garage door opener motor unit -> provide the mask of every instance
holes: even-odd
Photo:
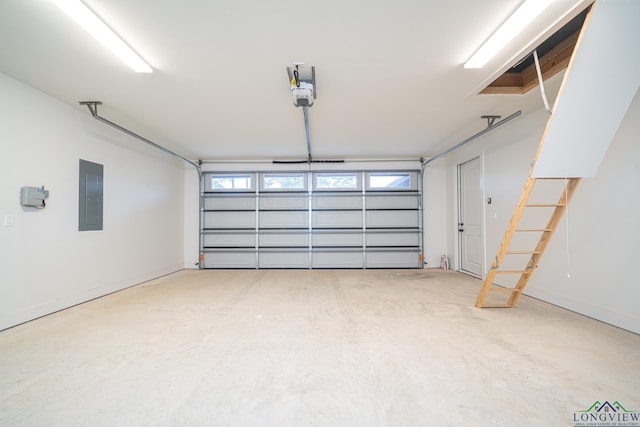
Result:
[[[292,72],[291,67],[287,67],[287,71],[291,87],[291,91],[293,98],[293,104],[297,107],[311,107],[316,99],[316,93],[315,89],[316,85],[315,72],[315,67],[311,66],[311,75],[303,77],[300,68],[305,64],[302,62],[294,63],[295,68]]]

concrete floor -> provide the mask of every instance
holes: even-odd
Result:
[[[515,309],[477,309],[473,307],[480,281],[458,273],[435,270],[251,271],[184,271],[0,332],[0,426],[484,426],[573,426],[573,412],[584,410],[596,401],[619,401],[629,410],[640,410],[640,336],[523,296]]]

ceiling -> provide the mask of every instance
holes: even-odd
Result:
[[[532,111],[543,106],[538,89],[523,95],[476,95],[484,87],[583,9],[591,1],[557,0],[494,59],[481,70],[463,69],[463,63],[519,5],[522,0],[393,0],[326,0],[319,2],[280,0],[244,0],[230,1],[84,0],[86,4],[153,67],[153,74],[136,74],[111,54],[48,0],[0,0],[0,71],[89,114],[77,101],[101,100],[100,115],[192,159],[306,159],[307,153],[302,109],[292,106],[286,67],[299,60],[316,67],[318,97],[309,114],[313,158],[385,158],[428,157],[487,126],[481,115],[509,115],[517,110]],[[551,82],[547,92],[556,91],[560,80]]]

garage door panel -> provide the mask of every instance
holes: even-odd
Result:
[[[363,243],[363,235],[361,231],[360,232],[348,233],[321,233],[315,232],[312,237],[312,246],[317,247],[329,247],[333,246],[344,247],[344,246],[361,247]]]
[[[383,247],[412,246],[419,247],[419,235],[414,231],[407,231],[405,232],[393,232],[395,233],[387,232],[384,233],[380,232],[369,232],[366,237],[366,243],[367,247]]]
[[[202,242],[204,251],[203,267],[208,268],[291,268],[295,269],[318,268],[421,268],[419,257],[422,250],[420,220],[421,216],[419,171],[338,171],[327,170],[319,172],[260,172],[206,173],[205,184]]]
[[[203,261],[204,263],[204,268],[227,268],[232,269],[257,268],[255,252],[243,251],[236,251],[228,250],[226,251],[205,252]]]
[[[229,196],[225,197],[206,197],[204,200],[204,210],[255,210],[256,202],[255,196]]]
[[[259,224],[260,228],[272,228],[285,229],[304,228],[308,228],[308,211],[267,211],[265,212],[260,212],[259,216],[260,220]]]
[[[312,214],[313,219],[312,224],[313,228],[361,228],[363,224],[363,217],[361,211],[314,211]]]
[[[418,209],[418,199],[416,195],[368,195],[366,199],[366,205],[367,209]]]
[[[306,251],[286,251],[264,250],[259,253],[259,268],[309,268],[309,253]]]
[[[413,251],[386,251],[382,250],[378,251],[366,251],[366,268],[418,268],[420,263],[419,252],[417,249]]]
[[[364,264],[364,257],[362,251],[314,251],[312,254],[312,268],[363,268]]]
[[[216,212],[204,212],[204,228],[211,229],[240,229],[255,228],[255,212],[248,211],[246,212],[237,212],[239,211],[227,212],[218,211]]]
[[[366,211],[366,220],[367,228],[407,228],[418,227],[418,212],[414,210],[383,210],[379,211]]]
[[[337,195],[314,195],[313,200],[313,208],[317,210],[330,209],[362,209],[362,195],[349,195],[345,196]]]
[[[259,247],[308,247],[309,243],[309,233],[261,233],[259,237]]]
[[[294,210],[299,209],[304,210],[308,209],[309,201],[308,195],[298,196],[300,195],[292,196],[265,196],[260,197],[260,210]]]
[[[211,233],[203,235],[203,241],[204,247],[255,247],[256,237],[254,232],[250,233]]]

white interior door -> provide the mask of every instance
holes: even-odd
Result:
[[[481,176],[480,171],[480,163],[479,158],[476,158],[458,165],[458,195],[459,201],[458,224],[460,266],[460,270],[478,277],[482,276],[482,257],[481,210],[481,202],[482,198],[480,180]]]

